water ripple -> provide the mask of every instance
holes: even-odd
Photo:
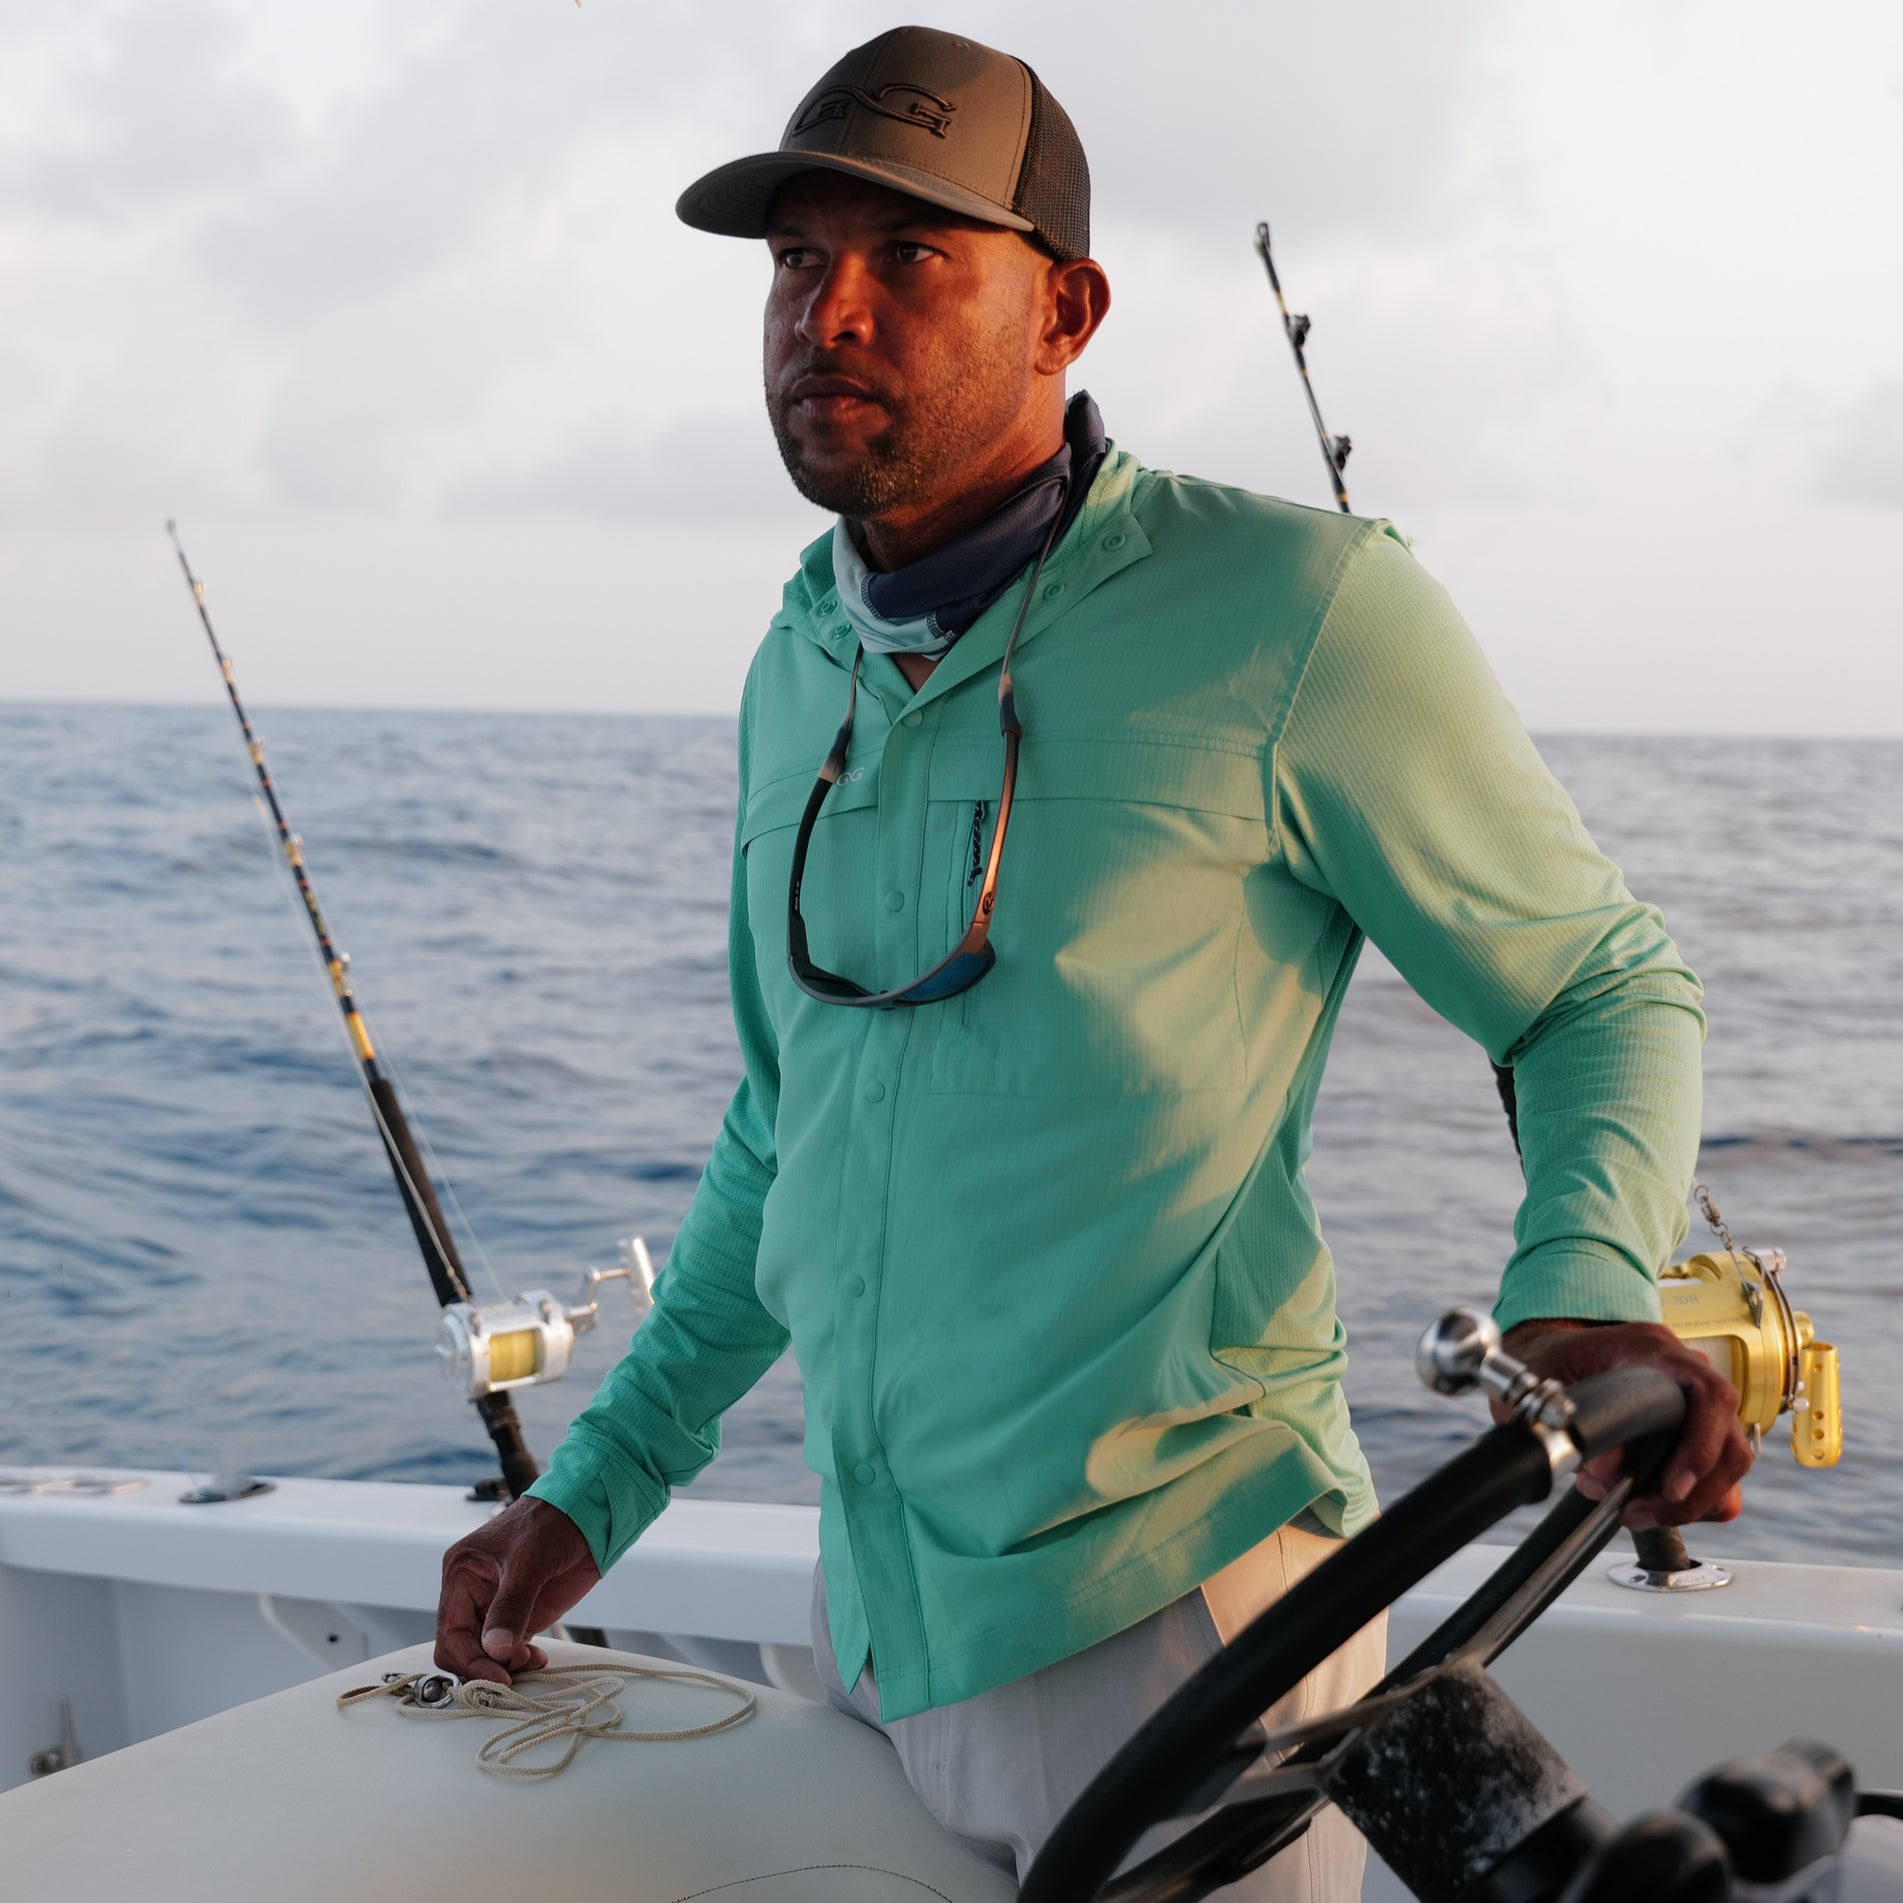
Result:
[[[0,1393],[0,1460],[240,1463],[278,1471],[461,1482],[488,1468],[479,1424],[434,1375],[432,1307],[329,1000],[263,830],[227,712],[210,692],[202,709],[0,707],[0,1303],[11,1355]],[[734,777],[729,723],[554,716],[285,713],[258,708],[275,774],[374,1026],[504,1282],[564,1290],[636,1229],[662,1254],[687,1205],[738,1067],[726,1006],[725,923]],[[1897,1247],[1903,1120],[1903,747],[1878,743],[1555,738],[1542,746],[1636,889],[1661,905],[1710,991],[1706,1173],[1741,1239],[1787,1247],[1793,1295],[1844,1348],[1849,1453],[1832,1474],[1800,1474],[1779,1447],[1759,1466],[1746,1521],[1700,1539],[1715,1550],[1799,1555],[1823,1545],[1895,1560],[1903,1525],[1903,1259]],[[1457,1447],[1475,1422],[1414,1386],[1410,1350],[1425,1317],[1454,1299],[1486,1299],[1509,1248],[1518,1179],[1482,1060],[1370,955],[1346,1011],[1320,1107],[1311,1181],[1338,1255],[1357,1427],[1390,1494]],[[728,1419],[706,1491],[806,1500],[797,1373],[782,1363]],[[521,1397],[530,1442],[545,1453],[617,1351],[613,1327],[584,1339],[569,1383]]]

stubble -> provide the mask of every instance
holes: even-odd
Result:
[[[881,395],[889,419],[849,467],[818,468],[808,448],[793,432],[792,403],[783,393],[807,374],[856,374],[848,353],[817,353],[781,368],[765,385],[769,419],[784,466],[798,492],[817,507],[859,522],[941,501],[958,472],[973,465],[1019,413],[1029,380],[1020,328],[1001,324],[958,352],[955,363],[939,365],[927,380],[913,380],[904,392]]]

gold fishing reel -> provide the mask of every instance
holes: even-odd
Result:
[[[1836,1347],[1817,1338],[1809,1315],[1793,1308],[1783,1287],[1784,1251],[1738,1249],[1703,1184],[1694,1186],[1700,1206],[1723,1247],[1694,1255],[1663,1270],[1659,1287],[1664,1321],[1682,1341],[1705,1356],[1739,1393],[1741,1420],[1756,1451],[1781,1416],[1790,1414],[1793,1454],[1800,1467],[1833,1467],[1842,1455],[1843,1433],[1839,1368]]]
[[[1721,1247],[1692,1255],[1662,1271],[1659,1287],[1663,1320],[1686,1345],[1702,1354],[1733,1386],[1739,1397],[1739,1415],[1755,1455],[1781,1415],[1790,1414],[1793,1455],[1802,1468],[1834,1467],[1842,1454],[1843,1428],[1837,1351],[1832,1344],[1817,1340],[1810,1316],[1793,1308],[1782,1283],[1787,1260],[1783,1251],[1739,1249],[1704,1184],[1693,1184],[1698,1205]],[[1633,1532],[1637,1563],[1621,1561],[1608,1568],[1608,1577],[1617,1585],[1647,1592],[1686,1593],[1725,1587],[1734,1579],[1731,1566],[1691,1557],[1677,1528],[1657,1527]]]

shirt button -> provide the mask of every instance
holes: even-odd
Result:
[[[1054,582],[1046,586],[1043,592],[1045,600],[1053,600],[1059,597],[1065,592],[1066,584],[1059,582]]]
[[[835,625],[833,631],[837,636],[848,636],[851,632],[850,624],[842,621]]]
[[[1118,532],[1107,535],[1104,539],[1102,546],[1108,551],[1115,551],[1123,546],[1127,538],[1123,533]]]
[[[854,1468],[854,1477],[862,1485],[871,1485],[876,1477],[876,1469],[869,1463],[861,1462]]]
[[[863,1277],[855,1273],[847,1276],[844,1280],[842,1286],[847,1294],[856,1297],[865,1293],[866,1284]]]
[[[865,1100],[871,1103],[877,1103],[883,1100],[886,1093],[886,1088],[883,1083],[875,1080],[866,1085],[863,1093]]]
[[[916,728],[921,724],[922,714],[917,711],[907,712],[902,717],[902,724],[909,728]]]
[[[897,888],[886,891],[883,902],[886,910],[895,913],[903,909],[905,901],[904,893]]]
[[[836,597],[828,596],[817,605],[816,612],[823,615],[828,615],[835,612],[838,605]]]

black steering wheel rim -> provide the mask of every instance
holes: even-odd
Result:
[[[1122,1747],[1062,1817],[1024,1880],[1020,1903],[1189,1903],[1254,1868],[1298,1835],[1326,1798],[1267,1795],[1224,1807],[1141,1865],[1115,1876],[1133,1845],[1155,1824],[1207,1809],[1256,1755],[1236,1746],[1265,1710],[1401,1595],[1516,1508],[1548,1498],[1558,1473],[1627,1443],[1644,1442],[1626,1462],[1627,1474],[1601,1503],[1569,1494],[1487,1582],[1345,1717],[1415,1680],[1458,1652],[1486,1662],[1510,1644],[1612,1537],[1627,1498],[1662,1463],[1683,1420],[1684,1395],[1668,1375],[1631,1367],[1591,1377],[1567,1391],[1574,1415],[1565,1436],[1520,1418],[1496,1427],[1409,1492],[1373,1524],[1301,1581],[1188,1680]]]

